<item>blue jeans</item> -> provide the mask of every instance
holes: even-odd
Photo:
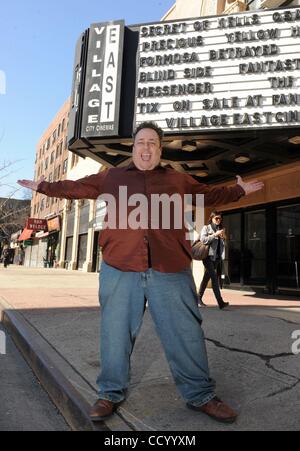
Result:
[[[97,380],[99,388],[99,398],[118,403],[124,400],[129,385],[130,359],[136,338],[140,329],[145,309],[145,298],[147,298],[150,313],[163,346],[174,380],[179,391],[186,402],[199,407],[214,398],[215,383],[209,376],[208,360],[204,336],[201,326],[202,320],[197,304],[197,295],[194,280],[190,269],[177,273],[161,273],[150,269],[146,272],[123,272],[112,267],[103,262],[100,273],[101,335],[100,351],[101,355],[101,372]]]

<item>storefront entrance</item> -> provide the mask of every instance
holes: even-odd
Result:
[[[277,253],[278,257],[277,262],[277,274],[278,288],[281,289],[298,290],[300,294],[300,204],[296,204],[288,207],[279,207],[277,210],[277,223],[278,227],[277,234]]]
[[[224,213],[224,225],[227,237],[227,252],[224,266],[225,278],[224,286],[230,288],[259,288],[271,294],[282,292],[288,292],[292,294],[300,294],[300,201],[288,204],[273,204],[250,210],[237,211],[230,213]]]
[[[83,269],[83,266],[86,261],[87,255],[87,248],[88,234],[82,234],[84,235],[79,235],[78,248],[77,267],[76,269],[81,270]]]

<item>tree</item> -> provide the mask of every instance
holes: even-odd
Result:
[[[4,187],[10,189],[9,196],[0,198],[0,255],[4,244],[10,244],[10,239],[12,234],[17,232],[25,227],[26,220],[30,214],[30,199],[28,199],[28,192],[24,193],[20,188],[16,188],[4,183],[6,178],[13,172],[12,169],[15,163],[9,162],[0,163],[0,189]],[[20,199],[14,199],[15,195],[21,192],[26,200]]]

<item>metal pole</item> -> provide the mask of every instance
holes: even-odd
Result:
[[[300,288],[299,279],[299,274],[298,265],[298,261],[295,261],[296,273],[297,286],[298,290]]]

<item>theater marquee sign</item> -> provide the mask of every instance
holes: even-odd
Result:
[[[300,25],[300,8],[288,11],[270,11],[234,16],[208,18],[204,20],[193,20],[173,23],[141,26],[140,37],[136,110],[136,121],[154,120],[168,133],[188,131],[274,127],[300,124]]]
[[[126,27],[122,21],[93,25],[82,37],[76,52],[73,91],[73,103],[70,120],[69,140],[71,148],[87,147],[94,139],[96,143],[110,139],[121,142],[131,136],[135,124],[147,120],[155,121],[163,128],[167,136],[224,131],[270,129],[286,127],[297,128],[300,124],[300,8],[289,8],[231,15]]]

